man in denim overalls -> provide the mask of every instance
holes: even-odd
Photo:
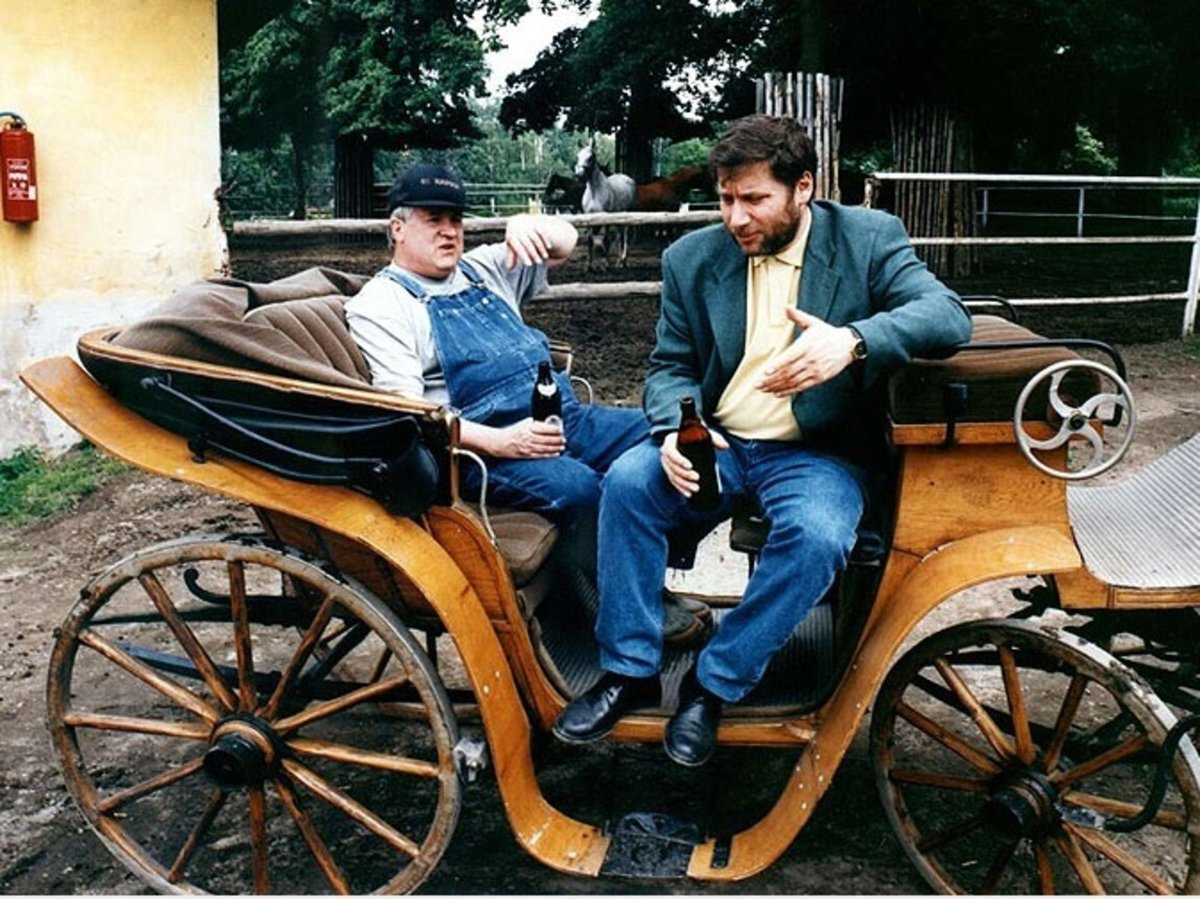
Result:
[[[646,420],[640,411],[579,403],[565,374],[555,374],[563,401],[562,423],[533,421],[529,404],[539,362],[550,360],[547,337],[521,320],[521,304],[547,287],[547,269],[565,262],[578,242],[575,226],[557,216],[520,214],[508,220],[504,242],[477,247],[464,255],[463,210],[466,204],[465,188],[456,174],[442,167],[421,164],[405,171],[389,192],[391,263],[345,305],[347,324],[370,367],[374,385],[455,408],[460,412],[462,445],[483,455],[488,465],[488,501],[503,506],[535,511],[577,532],[593,532],[602,478],[612,461],[649,435]],[[463,495],[478,497],[481,476],[472,466],[462,472]],[[585,567],[594,569],[594,536],[581,536],[581,545],[591,545]],[[675,617],[691,628],[692,619],[675,613]]]

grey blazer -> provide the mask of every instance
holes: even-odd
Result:
[[[901,222],[890,214],[817,200],[809,206],[813,217],[799,290],[799,308],[833,325],[854,325],[866,342],[868,359],[843,371],[835,378],[794,396],[791,406],[805,442],[859,458],[870,444],[881,441],[885,375],[916,356],[938,355],[970,338],[971,320],[957,295],[940,282],[915,255]],[[701,411],[712,412],[743,356],[746,326],[747,259],[721,224],[687,234],[669,247],[662,258],[661,310],[642,403],[655,435],[678,427],[678,398],[692,395]]]

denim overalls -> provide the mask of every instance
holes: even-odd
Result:
[[[414,279],[390,266],[379,273],[400,285],[427,307],[439,360],[442,366],[451,403],[465,419],[500,427],[519,421],[529,415],[531,394],[539,362],[551,359],[548,341],[543,333],[526,325],[508,303],[490,291],[474,268],[464,259],[457,264],[470,283],[462,293],[442,296],[432,295]],[[564,407],[577,403],[566,375],[555,373]]]
[[[426,304],[451,403],[467,421],[503,428],[529,417],[531,396],[539,362],[550,360],[548,340],[543,333],[525,324],[511,306],[490,290],[467,259],[457,264],[470,283],[465,290],[447,296],[432,295],[413,278],[389,266],[380,273]],[[563,425],[567,443],[567,450],[556,459],[488,459],[489,500],[505,506],[541,512],[553,518],[571,519],[581,511],[595,512],[599,502],[601,476],[619,455],[648,436],[648,424],[640,411],[582,404],[575,398],[567,374],[554,373],[563,399]],[[461,468],[461,487],[468,496],[479,496],[480,476],[474,465]]]

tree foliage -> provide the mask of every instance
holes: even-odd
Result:
[[[887,126],[874,111],[922,101],[946,105],[975,127],[977,164],[989,169],[1053,170],[1056,160],[1074,146],[1080,124],[1117,151],[1121,172],[1156,174],[1166,148],[1197,111],[1197,60],[1192,48],[1200,34],[1200,17],[1194,16],[1194,0],[1088,0],[973,0],[956,3],[903,0],[882,4],[862,0],[829,4],[827,63],[848,79],[849,126],[867,133]]]
[[[545,183],[551,173],[564,173],[572,170],[579,145],[586,137],[580,132],[554,127],[514,134],[498,123],[498,103],[490,100],[474,104],[475,117],[482,136],[460,146],[436,150],[408,150],[395,153],[382,153],[377,156],[375,176],[378,181],[390,181],[407,165],[420,161],[442,164],[454,168],[468,183],[523,184]],[[611,156],[611,147],[602,146],[601,152]]]
[[[701,132],[697,119],[713,121],[753,111],[747,81],[771,71],[825,71],[847,79],[843,149],[853,152],[875,146],[888,134],[890,112],[918,102],[945,106],[973,127],[979,167],[1052,170],[1059,159],[1075,150],[1079,126],[1116,153],[1120,172],[1154,174],[1200,118],[1200,20],[1193,0],[888,0],[745,0],[736,4],[714,0],[577,0],[598,14],[586,28],[562,35],[529,69],[511,78],[501,120],[512,127],[542,127],[560,116],[574,126],[619,131],[633,143],[651,137],[684,137]]]
[[[706,121],[720,112],[710,94],[692,89],[704,78],[726,83],[732,79],[735,56],[728,26],[735,14],[715,12],[691,0],[600,0],[597,17],[584,28],[561,31],[532,67],[508,78],[509,95],[503,102],[499,119],[507,127],[538,130],[563,120],[571,128],[621,133],[622,169],[642,180],[650,175],[651,141],[655,138],[685,139],[710,133]],[[576,5],[587,8],[587,0]]]
[[[528,0],[292,0],[240,43],[221,49],[224,145],[242,149],[275,146],[281,134],[290,138],[298,187],[296,214],[302,215],[305,205],[304,164],[314,143],[354,137],[372,148],[445,147],[478,135],[468,101],[483,91],[485,75],[484,52],[498,25],[513,21],[529,9]],[[471,27],[471,17],[481,12],[491,27],[482,39]]]
[[[711,137],[723,121],[753,111],[753,79],[771,71],[826,71],[846,80],[842,149],[846,159],[885,160],[891,113],[919,103],[947,107],[973,133],[975,166],[986,171],[1052,171],[1063,165],[1108,168],[1114,160],[1120,173],[1156,173],[1171,160],[1194,159],[1200,124],[1200,20],[1193,0],[815,0],[535,0],[545,11],[568,7],[596,13],[587,26],[561,32],[528,69],[510,77],[500,113],[500,127],[545,136],[553,128],[617,134],[617,165],[641,180],[653,175],[653,147]],[[495,143],[507,138],[476,118],[485,78],[485,52],[498,46],[498,29],[531,9],[531,0],[220,0],[224,142],[228,149],[285,146],[291,150],[296,214],[302,214],[315,146],[337,145],[338,184],[356,179],[361,202],[375,149],[433,151],[479,141],[478,167],[499,173],[510,165]],[[481,17],[487,24],[481,37],[471,26]]]

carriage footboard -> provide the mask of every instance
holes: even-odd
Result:
[[[1072,527],[1087,568],[1095,578],[1116,588],[1128,588],[1130,602],[1138,602],[1132,591],[1167,591],[1176,595],[1179,602],[1200,603],[1200,521],[1196,511],[1200,506],[1200,433],[1122,481],[1102,486],[1070,486],[1067,495]]]

